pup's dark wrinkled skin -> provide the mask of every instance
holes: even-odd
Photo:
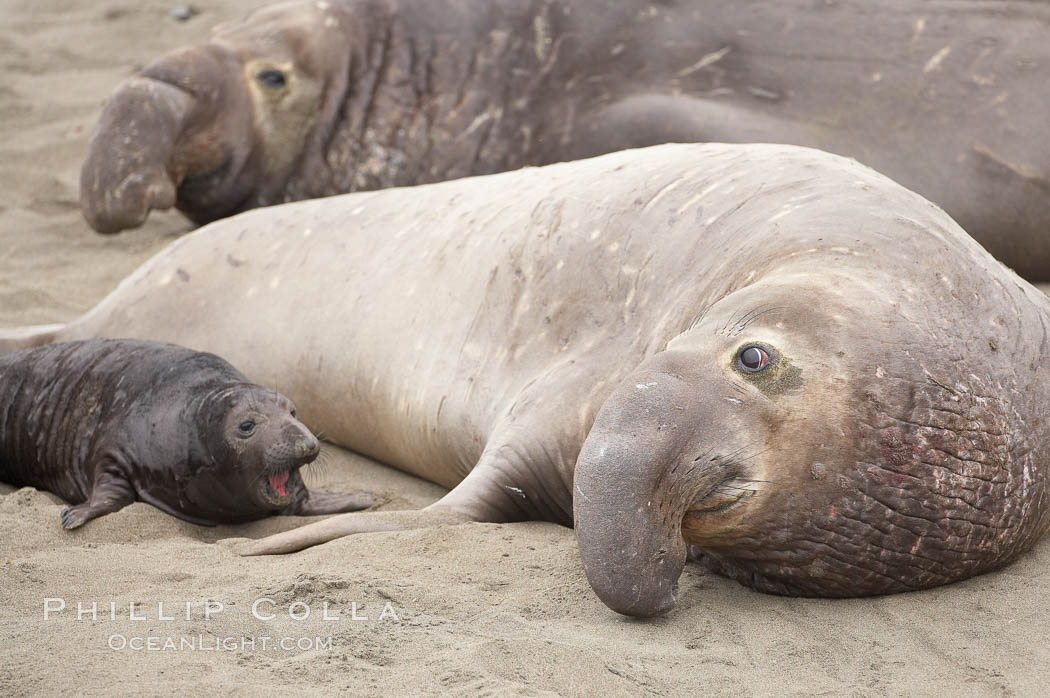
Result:
[[[150,210],[177,207],[199,224],[254,207],[346,192],[419,184],[561,161],[665,142],[765,142],[804,145],[856,158],[940,205],[991,253],[1031,281],[1050,281],[1050,138],[1045,138],[1050,99],[1050,43],[1047,39],[1050,5],[1006,0],[993,3],[840,0],[834,3],[788,0],[658,2],[638,0],[312,0],[272,4],[216,29],[210,41],[166,54],[117,88],[99,120],[81,175],[81,206],[90,225],[102,233],[141,225]]]
[[[204,525],[250,521],[272,514],[308,515],[355,511],[373,503],[366,493],[339,495],[307,490],[298,469],[317,458],[320,443],[296,417],[292,403],[283,395],[252,383],[227,362],[214,355],[167,344],[132,340],[88,340],[51,345],[0,356],[0,480],[47,489],[74,505],[62,511],[62,526],[70,530],[140,499],[188,522]]]

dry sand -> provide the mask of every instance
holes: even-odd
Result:
[[[696,693],[734,695],[1045,695],[1050,678],[1049,539],[1006,570],[949,587],[886,598],[839,601],[791,599],[762,595],[691,566],[681,580],[681,604],[668,617],[644,623],[609,612],[588,589],[571,530],[550,524],[483,525],[358,536],[287,557],[242,559],[218,539],[262,536],[302,521],[276,518],[241,527],[203,528],[180,522],[141,502],[68,534],[59,527],[60,503],[52,494],[0,486],[0,695],[43,694],[374,694],[615,695]],[[112,238],[96,236],[81,219],[76,207],[78,166],[103,99],[121,79],[164,50],[202,39],[210,26],[259,3],[248,0],[197,0],[202,13],[183,24],[168,18],[169,4],[126,0],[0,0],[0,53],[5,79],[0,86],[0,327],[68,320],[92,305],[140,262],[190,226],[176,214],[154,215],[146,228]],[[307,478],[332,490],[371,489],[389,500],[383,508],[420,507],[440,496],[441,489],[333,448]],[[97,619],[75,617],[76,602],[99,604]],[[44,616],[45,599],[62,599],[67,610]],[[264,639],[291,638],[293,649],[263,648]],[[305,607],[312,613],[303,622],[288,618]],[[197,648],[163,649],[167,639]],[[206,601],[224,606],[205,619]],[[131,648],[152,637],[157,650]]]

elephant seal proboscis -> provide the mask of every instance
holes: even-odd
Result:
[[[248,552],[286,552],[355,532],[456,521],[575,520],[584,567],[597,595],[621,614],[652,615],[669,609],[691,544],[711,565],[765,592],[849,596],[905,591],[951,582],[999,567],[1029,548],[1048,526],[1047,468],[1050,457],[1050,382],[1046,366],[1050,300],[993,259],[939,208],[874,171],[838,156],[789,145],[662,145],[570,163],[405,189],[346,195],[250,211],[183,237],[139,268],[93,310],[67,326],[12,331],[6,347],[80,337],[128,335],[171,340],[232,358],[250,378],[293,397],[305,423],[346,447],[453,489],[422,512],[375,512],[336,517],[258,542]]]
[[[665,142],[778,142],[809,146],[856,158],[939,204],[998,258],[1032,281],[1050,281],[1050,139],[1044,137],[1050,104],[1050,6],[1006,0],[993,13],[979,3],[939,3],[840,1],[830,5],[799,0],[763,0],[749,3],[568,0],[314,0],[271,5],[216,30],[210,42],[167,54],[117,88],[98,123],[81,176],[82,208],[91,226],[104,233],[139,225],[151,209],[176,206],[199,223],[257,206],[360,190],[411,185],[536,165]]]
[[[357,511],[374,503],[370,494],[339,494],[307,490],[298,470],[318,457],[319,441],[298,419],[287,397],[249,382],[240,372],[219,357],[157,342],[97,339],[56,344],[0,356],[0,481],[45,488],[74,505],[62,511],[62,526],[70,530],[140,499],[182,520],[203,525],[244,522],[272,514],[307,515]]]

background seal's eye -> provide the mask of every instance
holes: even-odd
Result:
[[[254,421],[249,419],[241,422],[238,426],[240,433],[244,435],[249,435],[255,430],[256,424]]]
[[[754,345],[750,345],[741,349],[738,355],[738,360],[740,365],[745,371],[752,372],[757,372],[762,370],[769,364],[770,360],[769,354],[762,348]]]
[[[284,87],[286,83],[286,79],[284,73],[275,69],[265,69],[256,74],[256,78],[261,84],[268,88],[277,89]]]

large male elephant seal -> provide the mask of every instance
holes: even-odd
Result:
[[[298,403],[304,422],[350,448],[453,489],[424,511],[343,515],[263,541],[251,552],[289,551],[354,532],[455,521],[547,520],[576,525],[585,570],[598,596],[620,613],[652,616],[670,608],[689,544],[701,549],[709,564],[761,590],[791,594],[846,596],[896,592],[951,582],[1002,566],[1032,545],[1050,523],[1047,481],[1050,436],[1049,299],[993,259],[935,205],[852,160],[794,146],[662,145],[575,162],[451,182],[302,202],[248,212],[181,238],[136,271],[94,309],[67,326],[10,332],[6,348],[79,337],[130,336],[173,340],[232,358],[255,381],[275,386]]]
[[[285,396],[251,383],[238,370],[217,356],[157,342],[97,339],[57,344],[16,352],[0,357],[0,481],[46,488],[74,505],[62,511],[62,526],[70,530],[140,499],[178,518],[202,525],[243,522],[278,513],[294,515],[327,514],[360,510],[374,502],[366,493],[340,495],[306,490],[298,470],[318,456],[319,442],[296,417],[294,407]]]
[[[669,141],[782,142],[806,145],[854,157],[940,204],[993,254],[1031,280],[1050,281],[1050,146],[1045,121],[1050,109],[1050,7],[1038,3],[1000,2],[993,13],[982,3],[943,3],[775,0],[742,3],[561,0],[324,0],[273,5],[217,30],[210,42],[166,55],[118,88],[99,121],[80,179],[83,211],[94,229],[107,233],[140,224],[150,209],[177,206],[196,222],[206,222],[251,207],[358,190],[423,183],[558,161]]]

